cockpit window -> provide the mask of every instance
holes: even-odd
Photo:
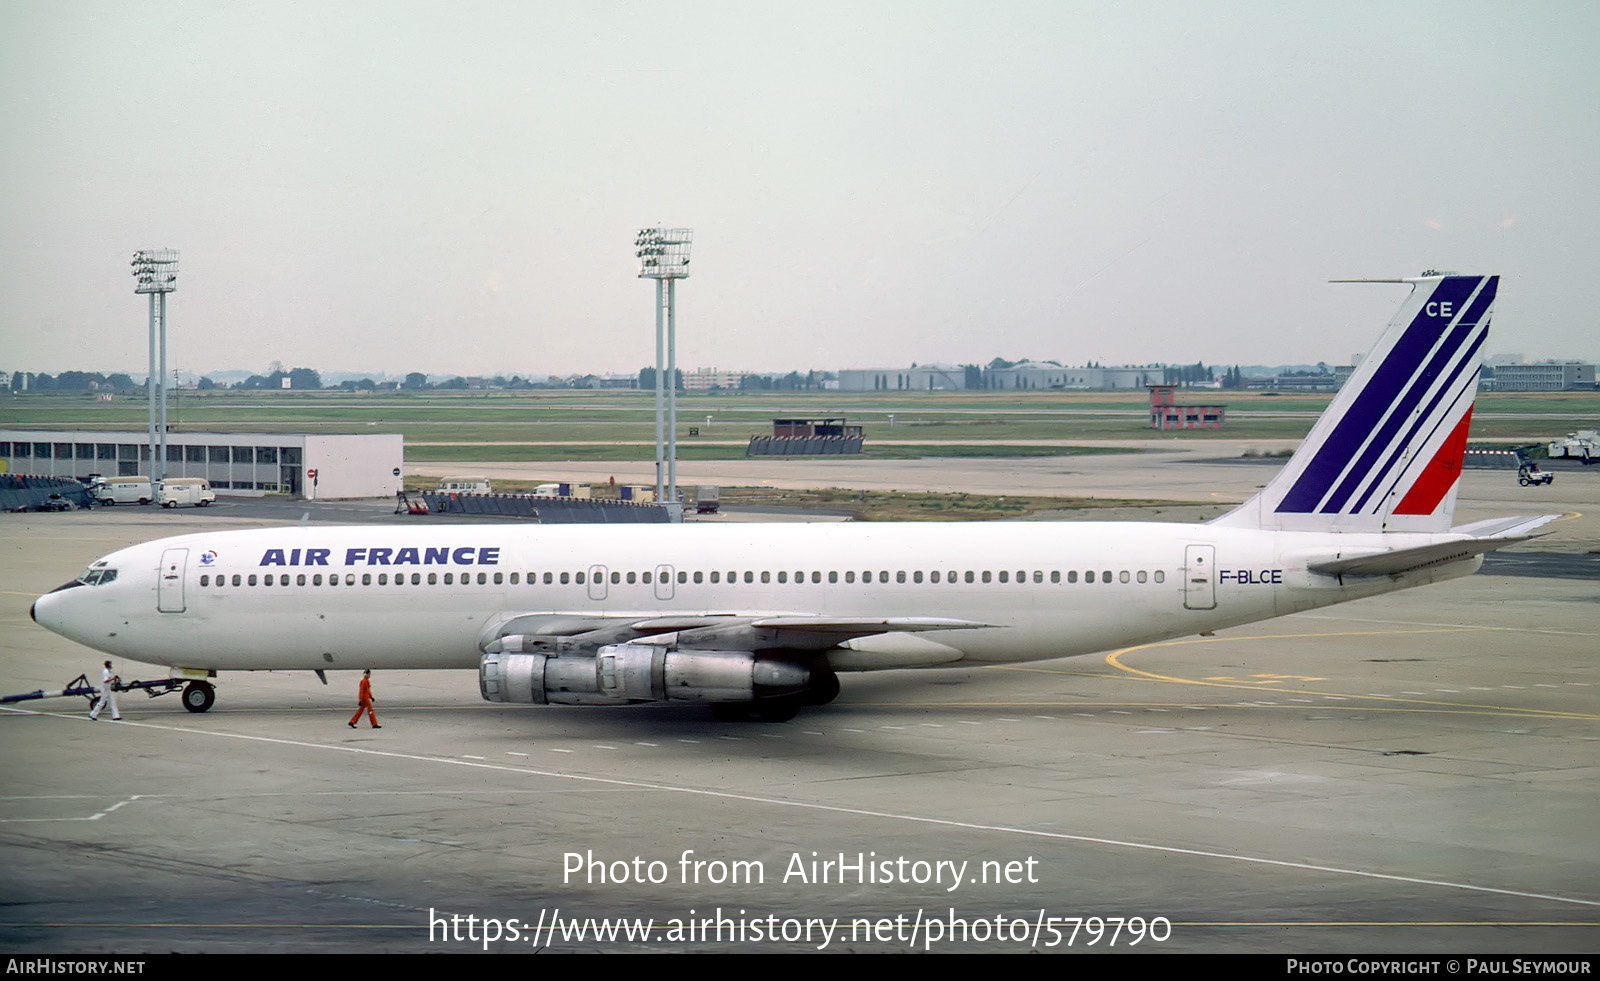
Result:
[[[118,570],[111,568],[100,568],[91,567],[78,579],[82,584],[93,586],[107,584],[117,579]]]

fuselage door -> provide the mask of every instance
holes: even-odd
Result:
[[[594,565],[589,568],[588,595],[591,600],[598,601],[604,601],[607,597],[607,567],[600,565]]]
[[[1215,583],[1215,547],[1211,545],[1198,545],[1192,544],[1185,547],[1184,575],[1185,579],[1184,604],[1186,608],[1199,610],[1216,608]]]
[[[674,567],[670,565],[658,565],[655,570],[655,581],[654,586],[656,599],[660,601],[669,601],[673,599],[675,586],[674,581]]]
[[[173,548],[164,550],[159,571],[158,586],[158,611],[165,613],[182,613],[186,610],[184,585],[188,548]]]

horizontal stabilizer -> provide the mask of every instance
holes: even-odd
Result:
[[[1310,571],[1331,575],[1396,575],[1428,566],[1469,558],[1532,539],[1543,533],[1535,530],[1562,515],[1545,515],[1532,518],[1501,518],[1478,522],[1451,529],[1466,537],[1416,547],[1354,553],[1342,552],[1326,559],[1308,561],[1307,567]]]

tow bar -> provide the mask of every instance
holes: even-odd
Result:
[[[182,700],[185,708],[192,712],[203,712],[210,708],[215,698],[213,686],[208,683],[177,678],[168,678],[148,681],[112,682],[111,689],[117,692],[141,690],[152,698],[173,692],[188,685]],[[84,696],[91,704],[100,691],[90,683],[85,675],[81,674],[62,689],[49,691],[42,690],[0,697],[0,704],[58,697]]]

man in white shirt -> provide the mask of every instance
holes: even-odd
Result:
[[[102,682],[98,697],[93,705],[89,714],[90,721],[96,720],[101,710],[109,704],[113,720],[121,720],[112,685],[120,682],[120,678],[113,673],[111,660],[105,660],[102,675]]]

